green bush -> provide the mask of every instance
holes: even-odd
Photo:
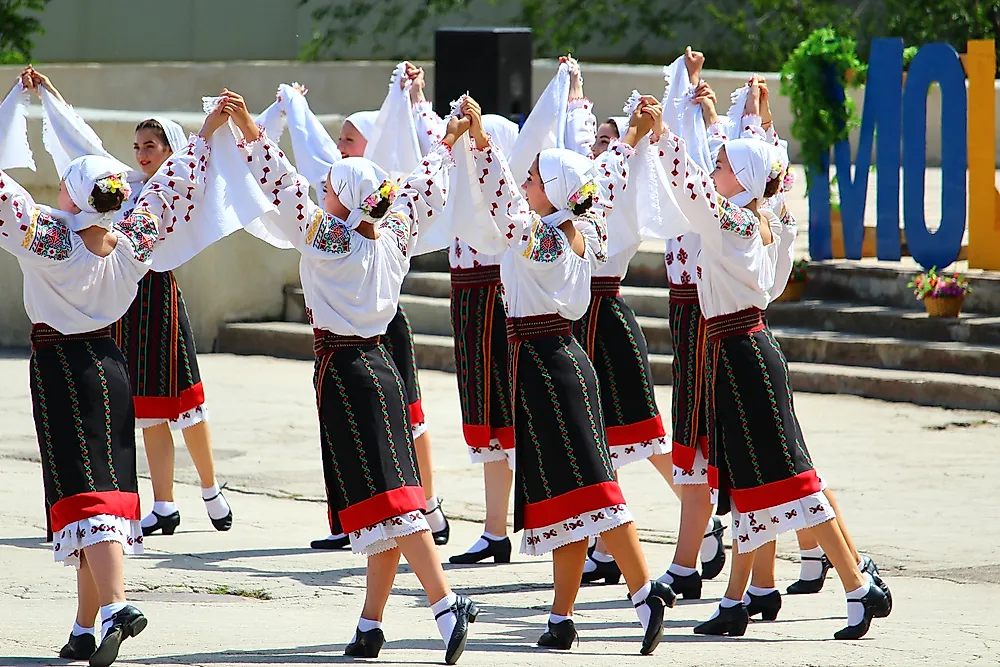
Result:
[[[29,62],[32,50],[34,46],[33,37],[44,32],[38,19],[33,13],[42,12],[49,0],[0,0],[0,64],[19,64]]]

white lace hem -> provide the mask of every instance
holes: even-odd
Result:
[[[608,446],[613,469],[617,470],[624,466],[634,462],[646,460],[654,455],[668,454],[671,450],[671,443],[666,437],[625,445]]]
[[[412,438],[415,440],[427,432],[427,426],[426,421],[413,424],[411,428]]]
[[[350,542],[353,553],[371,556],[387,551],[397,546],[396,538],[424,531],[429,531],[430,528],[422,512],[417,509],[388,519],[360,530],[352,531],[350,535]]]
[[[185,429],[207,420],[207,408],[202,404],[190,410],[186,411],[174,419],[157,418],[153,419],[147,418],[138,418],[135,420],[137,428],[143,429],[167,423],[172,431],[181,431]]]
[[[140,521],[126,519],[115,515],[101,514],[68,524],[53,537],[53,551],[55,563],[61,562],[66,566],[80,567],[80,551],[101,542],[112,541],[120,543],[125,555],[137,555],[143,553],[143,537]]]
[[[694,463],[692,469],[686,470],[675,465],[673,467],[673,480],[675,485],[689,485],[708,484],[708,462],[700,447],[696,447]]]
[[[535,529],[524,529],[520,552],[527,555],[540,556],[572,543],[585,540],[633,521],[633,516],[625,504],[618,504],[575,516],[562,522]]]
[[[493,462],[506,460],[510,469],[515,470],[515,448],[505,449],[500,445],[499,440],[494,438],[490,440],[488,447],[468,447],[471,464],[483,464]]]
[[[834,519],[836,515],[825,494],[821,491],[781,505],[751,512],[741,513],[733,510],[732,532],[740,553],[748,553],[773,540],[781,533],[809,528]]]

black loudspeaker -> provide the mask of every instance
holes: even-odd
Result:
[[[450,103],[467,92],[480,104],[484,113],[500,114],[520,124],[532,108],[532,31],[527,28],[440,28],[435,33],[435,108],[442,117],[450,112]]]

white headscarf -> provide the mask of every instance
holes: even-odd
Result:
[[[519,131],[517,124],[502,116],[494,114],[487,114],[482,116],[483,128],[491,137],[495,145],[505,156],[509,156],[518,137]]]
[[[386,171],[395,181],[407,176],[421,163],[422,155],[413,114],[413,107],[410,95],[411,82],[406,76],[406,62],[401,62],[396,67],[391,78],[387,94],[377,114],[373,127],[369,132],[358,128],[367,140],[364,156],[373,161]]]
[[[615,125],[618,134],[618,138],[623,139],[628,131],[630,119],[624,116],[613,116],[608,119]]]
[[[181,126],[176,122],[161,116],[153,116],[148,120],[153,120],[161,126],[167,139],[169,147],[172,153],[176,153],[185,148],[188,144],[188,137]]]
[[[375,137],[375,130],[378,111],[358,111],[350,115],[345,119],[344,123],[351,123],[364,138],[370,143]]]
[[[27,126],[27,112],[30,102],[29,92],[19,80],[0,105],[0,169],[25,168],[35,171],[35,165],[28,141]]]
[[[731,137],[738,137],[741,132],[742,119],[750,92],[750,84],[746,84],[730,94],[731,104],[727,112],[725,120],[727,127],[727,134]]]
[[[556,74],[544,90],[521,128],[518,139],[510,154],[506,155],[513,176],[518,185],[525,180],[532,163],[540,151],[550,148],[563,148],[565,143],[565,131],[571,74],[571,68],[580,66],[574,61],[561,63]]]
[[[344,158],[332,166],[329,177],[332,188],[342,204],[350,213],[345,223],[353,230],[363,221],[375,222],[379,219],[368,215],[366,201],[373,195],[378,199],[377,194],[383,183],[389,180],[389,174],[367,158]]]
[[[762,141],[755,139],[737,139],[728,141],[724,145],[727,157],[737,179],[744,191],[729,199],[738,206],[745,206],[755,199],[762,200],[771,170],[773,154],[768,145]]]
[[[705,125],[701,105],[694,103],[695,86],[691,84],[684,54],[670,65],[664,67],[665,89],[662,101],[665,122],[674,132],[684,140],[691,159],[703,169],[710,172],[714,169],[714,160]]]
[[[539,173],[545,193],[557,212],[544,218],[545,223],[551,226],[556,226],[576,216],[572,211],[574,204],[569,199],[588,183],[593,183],[596,189],[599,179],[599,175],[592,160],[567,149],[554,148],[544,150],[538,155]],[[594,204],[597,204],[597,196],[595,191]]]
[[[117,209],[103,213],[98,212],[90,202],[92,192],[97,182],[109,176],[118,176],[124,191],[123,201],[128,200],[132,193],[125,178],[129,168],[118,161],[107,157],[90,155],[77,158],[69,163],[62,175],[62,179],[65,183],[68,193],[74,204],[81,209],[81,213],[74,216],[68,225],[75,233],[95,225],[111,231]]]

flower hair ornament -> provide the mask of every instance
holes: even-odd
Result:
[[[113,174],[95,181],[95,187],[101,192],[106,194],[111,193],[122,193],[123,200],[127,200],[131,197],[132,191],[130,186],[126,180],[124,174]],[[90,206],[96,208],[93,194],[91,194],[88,200]]]
[[[382,201],[388,199],[390,203],[395,199],[398,191],[397,185],[392,180],[384,180],[376,191],[369,195],[361,204],[360,209],[363,215],[363,219],[370,222],[374,222],[378,220],[373,214],[373,211],[379,206]]]
[[[589,199],[595,199],[598,191],[596,183],[592,180],[586,183],[570,196],[568,202],[570,209],[585,202]]]

